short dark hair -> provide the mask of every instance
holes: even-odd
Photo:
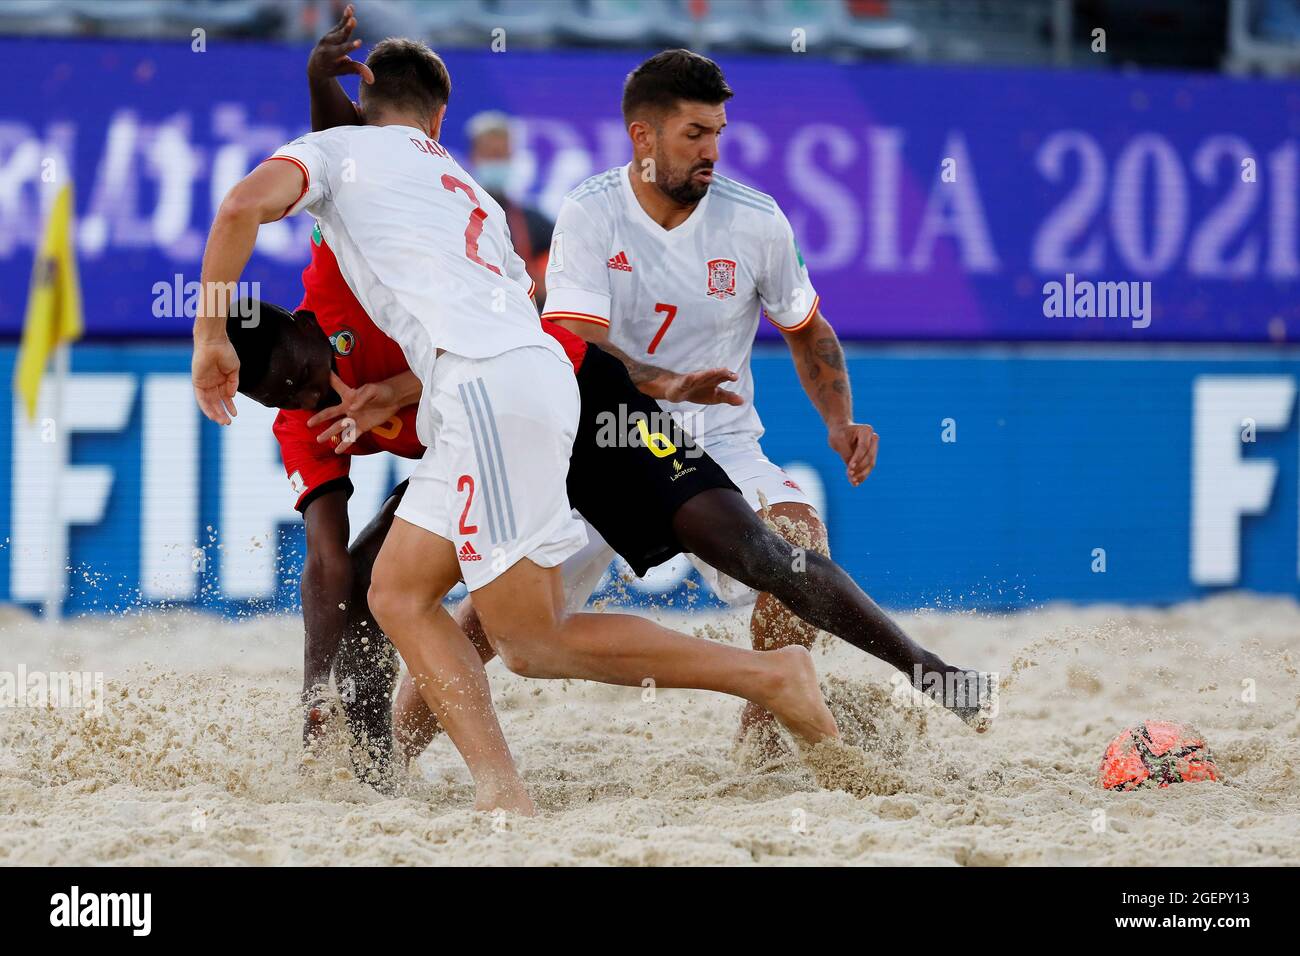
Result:
[[[256,300],[245,299],[240,301],[227,319],[227,334],[240,361],[239,391],[246,394],[262,385],[268,371],[272,355],[281,344],[295,321],[293,315],[281,307]]]
[[[430,113],[448,103],[451,91],[450,75],[442,59],[423,42],[404,38],[386,38],[374,46],[366,61],[374,75],[374,84],[361,83],[361,99],[363,108],[368,104],[396,107]]]
[[[715,105],[723,103],[733,96],[720,67],[709,58],[684,49],[675,49],[661,52],[647,59],[628,75],[623,88],[622,109],[625,122],[629,123],[648,112],[663,113],[671,110],[682,100]]]

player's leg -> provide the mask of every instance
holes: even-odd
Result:
[[[809,644],[823,629],[903,671],[915,688],[931,692],[936,687],[956,689],[942,694],[936,700],[982,733],[988,726],[980,708],[992,689],[987,675],[952,665],[912,640],[828,555],[827,530],[814,509],[805,502],[785,501],[770,505],[762,518],[742,496],[716,489],[697,496],[680,507],[673,524],[684,547],[722,573],[759,592],[751,618],[751,636],[757,649]],[[770,729],[770,716],[751,706],[742,715],[740,735]],[[759,742],[770,754],[779,750],[779,742],[771,733],[759,736]],[[777,496],[776,486],[767,481],[767,493]]]
[[[588,543],[580,551],[564,561],[561,570],[564,587],[566,609],[574,613],[585,607],[614,556],[614,552],[592,526],[587,525]],[[442,728],[424,702],[407,674],[400,683],[394,709],[394,735],[404,760],[408,764],[422,753]],[[478,650],[485,664],[496,655],[487,639],[471,598],[466,597],[454,610],[453,618]]]
[[[684,547],[716,569],[758,591],[782,608],[793,612],[806,625],[832,634],[904,672],[919,690],[927,675],[947,675],[973,673],[945,662],[939,656],[913,641],[837,564],[819,550],[808,550],[804,544],[794,545],[767,526],[739,493],[725,489],[714,489],[700,493],[682,505],[674,519],[674,529]],[[794,503],[783,503],[772,507],[773,513]]]
[[[769,592],[759,592],[751,617],[750,626],[752,646],[759,651],[794,646],[810,647],[818,634],[817,627],[801,619]],[[814,509],[809,505],[798,502],[782,502],[769,506],[766,519],[791,546],[790,562],[794,563],[796,554],[829,556],[828,534],[825,527]],[[739,733],[742,737],[756,731],[768,752],[777,748],[773,737],[765,732],[770,728],[774,715],[751,702],[742,710]]]
[[[391,786],[390,767],[394,736],[407,761],[426,747],[429,739],[442,729],[407,674],[401,682],[395,705],[392,691],[399,672],[397,651],[374,619],[367,600],[374,564],[408,485],[405,481],[398,485],[369,524],[361,531],[349,549],[353,572],[353,595],[348,607],[349,627],[333,666],[346,721],[357,745],[351,757],[358,777],[385,791]],[[468,601],[461,602],[454,617],[486,662],[494,656]]]
[[[656,687],[712,690],[744,698],[771,712],[798,737],[811,743],[837,734],[834,721],[824,702],[810,655],[802,649],[787,648],[774,654],[764,654],[683,635],[637,616],[611,613],[564,615],[562,584],[558,568],[545,568],[526,558],[472,594],[487,635],[507,666],[517,674],[540,678],[576,678],[626,686],[640,686],[650,679]]]
[[[393,709],[393,724],[394,736],[402,758],[407,765],[424,751],[430,743],[443,729],[408,673],[400,681]],[[474,646],[482,662],[487,665],[496,655],[487,639],[470,599],[466,598],[459,603],[452,615],[453,619]]]
[[[822,698],[810,657],[802,650],[766,655],[684,636],[637,616],[607,614],[565,614],[563,582],[559,566],[587,544],[585,529],[571,514],[565,484],[579,419],[579,395],[571,367],[548,349],[518,349],[483,361],[444,363],[444,387],[460,397],[460,402],[446,402],[441,428],[455,464],[453,485],[463,489],[463,506],[458,506],[461,570],[488,638],[509,669],[525,676],[586,679],[638,687],[648,678],[660,686],[718,690],[761,702],[803,738],[814,741],[835,733],[834,722]]]
[[[357,536],[349,549],[353,579],[353,589],[348,608],[348,627],[334,664],[334,675],[348,726],[356,743],[352,758],[358,777],[384,790],[391,785],[390,768],[392,745],[392,693],[398,670],[397,652],[376,622],[370,610],[367,597],[375,562],[407,485],[404,481],[392,492],[376,515]]]
[[[415,685],[464,758],[476,785],[476,809],[502,808],[528,814],[536,812],[516,768],[492,705],[490,690],[479,654],[440,603],[460,576],[457,553],[452,542],[399,517],[395,519],[376,563],[368,601],[379,623],[401,654]]]

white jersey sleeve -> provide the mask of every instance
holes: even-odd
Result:
[[[552,320],[573,320],[591,323],[606,328],[610,325],[612,292],[604,247],[608,244],[607,225],[603,228],[596,223],[580,203],[571,198],[566,198],[560,208],[553,235],[546,277],[547,295],[544,318]]]
[[[304,179],[302,192],[298,198],[286,208],[281,218],[293,215],[330,197],[328,174],[328,165],[321,150],[316,144],[301,138],[280,148],[268,160],[287,161],[298,167]]]
[[[790,225],[782,211],[778,207],[773,210],[772,225],[766,245],[766,255],[763,270],[757,278],[757,289],[764,309],[770,321],[784,332],[793,332],[803,328],[811,321],[817,310],[819,299],[811,283],[806,266]]]

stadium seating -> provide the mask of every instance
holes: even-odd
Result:
[[[1224,64],[1234,72],[1294,73],[1300,64],[1300,0],[1229,0],[1230,22],[1218,3],[1191,4],[1178,0],[358,0],[362,38],[370,42],[391,35],[417,35],[440,47],[486,48],[496,36],[512,48],[562,45],[649,48],[683,45],[697,50],[795,52],[814,56],[930,61],[1118,67],[1134,62],[1205,68]],[[304,43],[320,35],[342,8],[341,0],[0,0],[0,34],[186,37],[198,26],[217,36],[260,37]],[[1088,33],[1098,25],[1108,28],[1111,56],[1100,58],[1087,53]]]

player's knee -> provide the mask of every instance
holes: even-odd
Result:
[[[537,665],[537,655],[533,653],[533,642],[513,636],[501,635],[492,640],[492,646],[507,668],[514,674],[524,677],[546,677]]]
[[[399,622],[413,610],[410,596],[392,582],[382,577],[377,577],[372,580],[367,593],[367,601],[371,613],[378,624],[387,633],[392,634],[394,624]]]

